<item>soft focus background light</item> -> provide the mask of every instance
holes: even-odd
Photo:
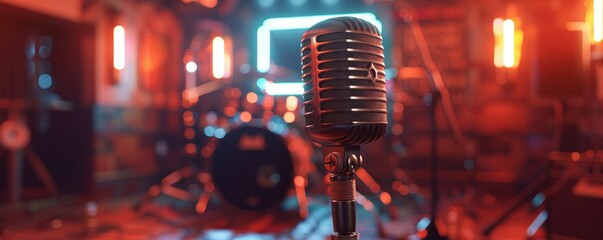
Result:
[[[218,0],[199,0],[199,3],[205,7],[209,8],[213,8],[217,6]]]
[[[267,8],[271,6],[275,3],[275,0],[259,0],[257,1],[259,6],[263,8]]]
[[[514,66],[515,58],[515,26],[513,20],[507,18],[503,23],[503,65],[508,68],[512,67]]]
[[[286,99],[286,107],[288,111],[294,111],[296,110],[298,105],[298,101],[297,97],[293,96],[288,96]]]
[[[192,73],[196,72],[197,68],[197,64],[195,62],[189,61],[191,62],[187,62],[185,66],[187,72]]]
[[[242,122],[247,123],[251,121],[252,117],[251,113],[247,111],[243,111],[240,115],[240,118]]]
[[[503,43],[502,39],[503,33],[503,19],[499,18],[495,18],[493,22],[494,45],[494,65],[497,67],[503,67]]]
[[[212,42],[212,73],[214,77],[214,78],[219,79],[223,78],[225,75],[225,68],[226,70],[225,61],[225,46],[224,39],[221,37],[215,37]]]
[[[593,40],[596,42],[601,42],[603,39],[603,0],[593,0]]]
[[[521,57],[521,50],[523,39],[523,31],[517,28],[515,21],[511,19],[507,19],[495,18],[492,25],[494,37],[494,65],[499,68],[505,67],[506,68],[510,68],[517,67]]]
[[[113,36],[114,43],[113,48],[114,59],[113,63],[116,70],[122,70],[125,66],[125,30],[123,26],[117,25],[119,26],[115,26]]]
[[[41,74],[38,78],[38,84],[41,89],[47,89],[51,87],[53,83],[52,77],[48,74]]]
[[[258,99],[258,98],[257,94],[253,92],[249,92],[246,96],[246,100],[250,103],[257,103]]]
[[[283,117],[284,121],[288,123],[293,123],[295,120],[295,114],[291,112],[286,112]]]

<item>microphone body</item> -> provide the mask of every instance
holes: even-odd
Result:
[[[308,29],[303,35],[301,41],[301,56],[303,86],[305,130],[310,139],[323,147],[324,167],[331,173],[329,190],[331,201],[334,233],[331,239],[359,239],[355,224],[355,186],[354,173],[361,165],[360,145],[375,141],[384,135],[387,127],[387,103],[386,99],[384,53],[381,36],[377,28],[367,21],[352,17],[337,17],[320,22]]]
[[[374,141],[384,135],[387,124],[387,119],[384,62],[382,39],[376,27],[367,21],[350,17],[340,17],[326,20],[315,25],[305,32],[302,38],[302,78],[304,82],[304,114],[306,132],[313,141],[323,145],[359,145]]]

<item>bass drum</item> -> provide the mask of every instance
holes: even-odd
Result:
[[[231,131],[220,140],[215,150],[211,169],[215,186],[225,201],[240,209],[258,211],[270,208],[281,202],[290,190],[294,173],[294,165],[291,154],[283,137],[263,128],[258,127],[244,126]]]

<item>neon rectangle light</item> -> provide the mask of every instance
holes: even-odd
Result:
[[[330,18],[348,16],[363,19],[375,25],[381,33],[382,27],[381,22],[377,19],[375,15],[371,13],[354,13],[352,14],[339,14],[327,15],[305,16],[296,17],[274,18],[266,19],[263,23],[257,30],[257,71],[261,73],[266,73],[270,68],[270,64],[271,60],[270,55],[270,35],[271,31],[285,30],[306,29],[316,24],[317,23]]]

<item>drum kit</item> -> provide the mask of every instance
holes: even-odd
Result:
[[[283,136],[273,132],[262,126],[245,125],[233,129],[217,142],[208,166],[200,167],[191,164],[169,174],[158,183],[150,188],[141,202],[135,205],[136,210],[140,208],[141,204],[162,194],[184,201],[196,201],[195,211],[200,214],[204,213],[212,199],[216,197],[228,208],[233,208],[245,211],[257,212],[272,211],[293,191],[298,203],[299,215],[302,219],[308,216],[308,212],[306,187],[308,183],[308,175],[312,174],[314,167],[311,162],[312,147],[300,137],[293,134]],[[201,191],[191,190],[190,185],[194,185],[193,189],[201,189]],[[189,183],[182,186],[181,182]]]
[[[296,211],[300,220],[310,218],[309,203],[316,202],[313,193],[318,192],[324,194],[328,180],[327,174],[319,168],[313,159],[316,151],[310,141],[293,130],[283,135],[271,131],[263,124],[246,124],[230,128],[222,139],[211,138],[207,143],[213,150],[212,154],[205,164],[191,164],[169,174],[158,183],[150,187],[141,201],[134,205],[134,209],[138,211],[146,204],[161,196],[188,202],[198,215],[209,214],[209,209],[240,214],[281,214],[285,211],[292,213]],[[375,219],[379,229],[378,233],[389,237],[391,227],[410,222],[403,219],[401,207],[423,209],[419,203],[413,204],[408,201],[424,201],[419,189],[400,168],[395,170],[393,186],[399,185],[393,191],[379,183],[364,168],[357,172],[359,182],[367,188],[369,192],[359,194],[358,204],[369,212]],[[285,207],[285,202],[297,202],[296,208]],[[407,230],[403,233],[396,229],[396,234],[407,234],[413,231]],[[297,201],[285,201],[285,199],[294,199]],[[405,193],[397,190],[406,189]]]

